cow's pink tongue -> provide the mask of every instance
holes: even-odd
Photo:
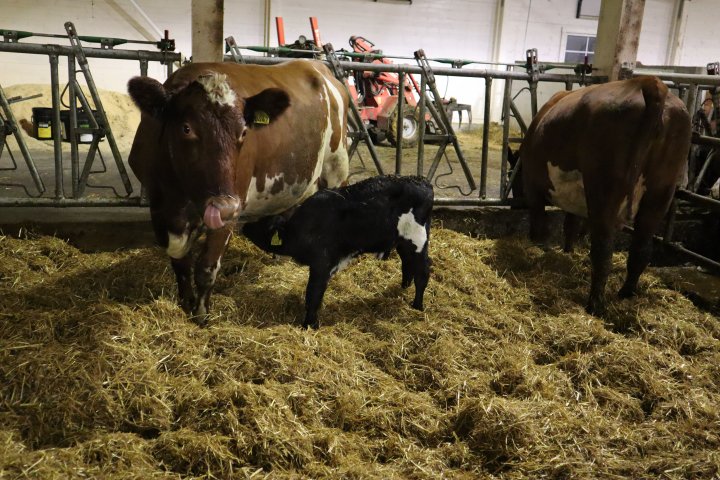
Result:
[[[224,222],[223,222],[221,217],[220,210],[216,207],[210,203],[206,208],[203,219],[206,226],[212,229],[218,229],[224,226]]]

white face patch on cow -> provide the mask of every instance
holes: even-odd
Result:
[[[168,232],[168,246],[166,250],[167,255],[175,259],[180,259],[186,256],[193,244],[197,236],[195,231],[190,232],[189,224],[186,224],[185,230],[182,234],[178,235]]]
[[[236,101],[236,95],[230,86],[227,81],[227,75],[214,72],[209,74],[200,76],[197,81],[203,86],[209,97],[210,101],[221,105],[234,106]]]
[[[567,212],[583,217],[587,217],[587,205],[582,174],[579,170],[563,171],[560,167],[548,162],[548,175],[552,185],[550,192],[551,202],[556,206]]]
[[[427,242],[427,232],[424,225],[417,223],[411,209],[407,212],[399,216],[397,228],[399,236],[412,242],[416,247],[416,252],[421,252]]]

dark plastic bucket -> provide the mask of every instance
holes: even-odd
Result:
[[[63,141],[69,142],[70,120],[70,110],[61,110],[60,115],[63,128]],[[89,115],[82,109],[77,109],[77,124],[78,128],[90,128],[91,124],[89,119]],[[85,144],[91,143],[93,137],[91,133],[83,133],[78,135],[78,143]],[[96,111],[93,110],[92,112],[99,126],[102,126],[102,122],[98,116]]]
[[[39,140],[53,140],[53,127],[52,123],[53,113],[53,109],[44,107],[34,107],[32,110],[32,120],[34,137]]]

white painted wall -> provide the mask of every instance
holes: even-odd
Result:
[[[681,34],[676,63],[680,65],[697,66],[704,66],[708,63],[720,61],[720,49],[718,43],[717,33],[720,29],[720,2],[716,0],[685,0],[682,16],[679,21]]]
[[[311,38],[308,16],[318,17],[323,42],[332,42],[336,49],[347,48],[350,35],[363,35],[388,54],[411,57],[415,50],[423,48],[429,57],[466,58],[487,61],[513,62],[524,59],[526,48],[538,48],[540,62],[555,62],[562,59],[565,36],[569,33],[595,33],[598,20],[575,18],[577,0],[505,0],[497,33],[496,17],[499,0],[415,0],[412,4],[395,0],[303,0],[271,0],[271,17],[281,16],[285,19],[286,41],[292,42],[301,34]],[[140,16],[130,0],[0,0],[0,28],[64,34],[64,21],[72,20],[80,34],[138,39],[159,39],[153,26]],[[679,26],[682,37],[676,56],[678,65],[702,65],[718,59],[717,46],[712,34],[720,22],[720,2],[716,0],[686,0]],[[643,64],[665,64],[669,53],[677,0],[647,0],[638,57]],[[190,0],[135,0],[158,29],[168,29],[179,51],[190,56]],[[264,30],[264,0],[226,0],[225,5],[225,35],[233,35],[240,45],[262,45]],[[49,83],[49,64],[46,56],[18,55],[0,52],[0,84],[6,86],[18,83]],[[140,71],[136,62],[89,60],[95,80],[100,88],[124,92],[127,80]],[[482,111],[483,81],[454,78],[448,81],[438,77],[439,92],[458,98],[459,102],[472,104],[476,120]],[[503,82],[495,82],[496,92],[492,115],[496,120],[499,115],[499,95]],[[161,80],[166,76],[164,67],[151,63],[150,75]],[[31,38],[22,41],[29,42],[68,44],[67,40]],[[277,44],[273,21],[270,34],[271,46]],[[65,80],[67,67],[64,63],[60,65],[61,81]],[[542,90],[540,104],[553,92]],[[396,60],[400,62],[415,63],[411,60]],[[131,45],[116,48],[137,48]]]

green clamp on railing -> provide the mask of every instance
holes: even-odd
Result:
[[[26,31],[0,29],[0,33],[4,38],[4,42],[16,42],[21,39],[30,37],[35,35],[34,33]]]

